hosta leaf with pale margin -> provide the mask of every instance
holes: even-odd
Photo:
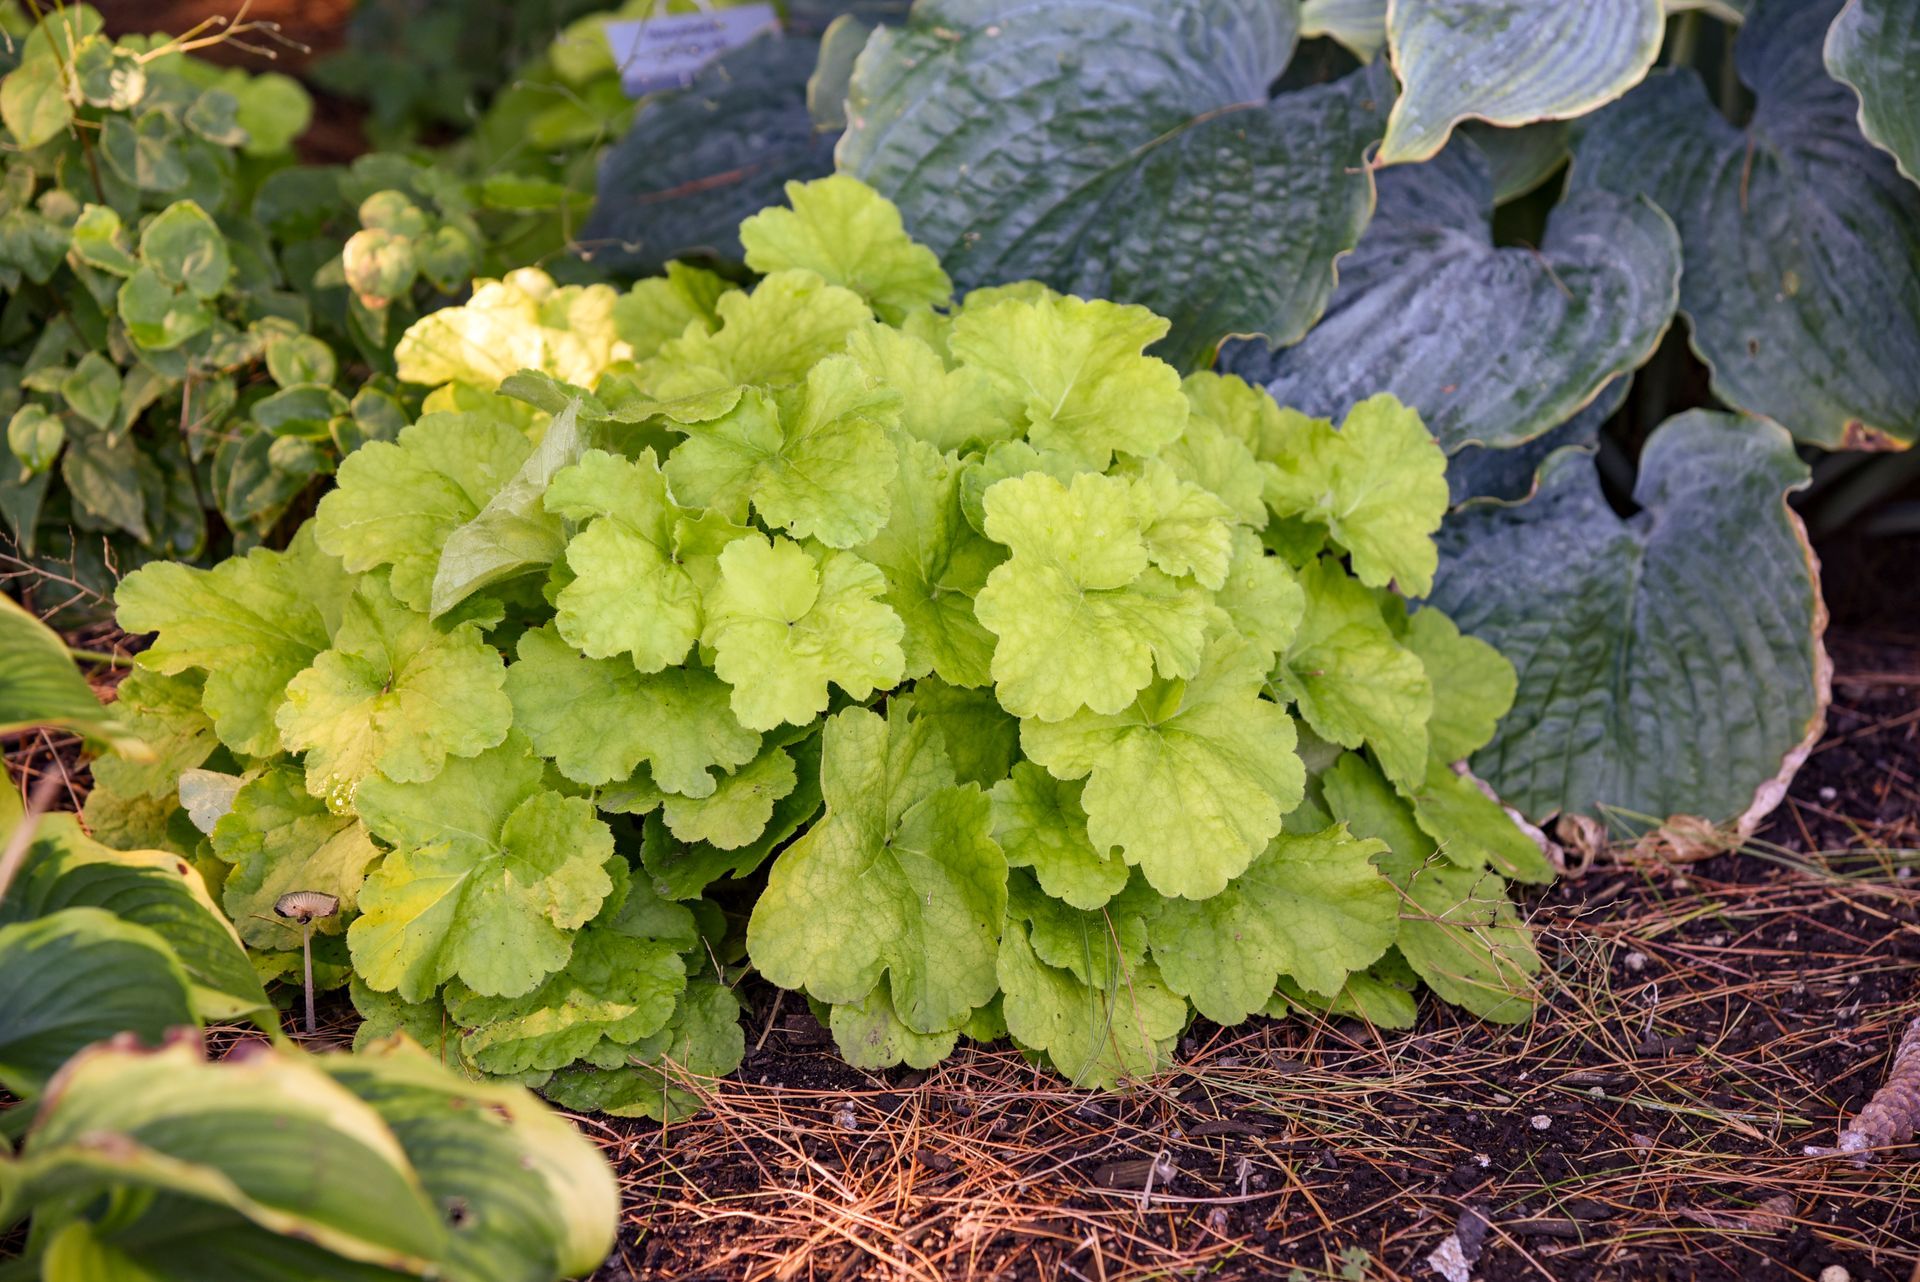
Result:
[[[1227,1027],[1241,1022],[1266,1004],[1280,975],[1287,975],[1309,990],[1330,996],[1337,993],[1349,974],[1374,962],[1396,938],[1400,894],[1369,860],[1385,847],[1379,842],[1356,838],[1338,826],[1310,836],[1281,835],[1221,893],[1204,900],[1165,899],[1148,923],[1153,956],[1167,985],[1190,1000],[1200,1014]]]
[[[676,496],[693,505],[718,508],[743,521],[749,501],[762,520],[799,538],[814,537],[832,547],[849,548],[871,539],[885,523],[896,460],[888,430],[898,425],[900,395],[863,372],[849,357],[826,358],[810,368],[800,389],[772,391],[749,389],[729,413],[705,422],[684,424],[688,437],[673,450],[663,468]]]
[[[1371,62],[1386,45],[1388,0],[1300,0],[1300,35],[1307,38],[1328,37],[1345,47],[1363,63]]]
[[[524,433],[511,422],[476,414],[445,412],[428,414],[402,430],[397,442],[370,441],[341,462],[337,487],[321,500],[313,526],[320,545],[356,574],[389,564],[393,594],[412,609],[424,612],[432,608],[435,581],[444,548],[456,532],[472,523],[522,468],[534,450]]]
[[[669,259],[706,254],[737,261],[742,248],[736,230],[746,217],[781,202],[785,182],[815,178],[833,171],[834,134],[816,130],[806,107],[806,87],[819,51],[819,41],[795,36],[766,35],[724,52],[703,67],[686,90],[652,97],[637,114],[632,126],[602,162],[593,212],[580,234],[596,265],[620,275],[656,273]]]
[[[933,345],[912,333],[875,322],[853,331],[846,350],[864,373],[900,393],[899,422],[903,432],[942,451],[965,451],[1017,436],[1022,432],[1022,404],[980,369],[965,366],[951,370]]]
[[[1191,679],[1156,680],[1129,707],[1109,716],[1086,710],[1054,723],[1031,719],[1022,722],[1022,747],[1058,779],[1090,777],[1082,799],[1095,849],[1116,848],[1162,894],[1201,898],[1216,894],[1254,860],[1281,828],[1281,817],[1301,801],[1305,772],[1294,750],[1294,722],[1278,705],[1259,697],[1267,672],[1267,654],[1234,634],[1214,639]]]
[[[1491,171],[1494,204],[1503,204],[1535,191],[1569,160],[1572,125],[1565,121],[1546,121],[1505,129],[1474,120],[1461,126],[1462,133],[1485,155]]]
[[[1443,999],[1494,1022],[1515,1023],[1529,1019],[1536,999],[1533,982],[1542,967],[1528,928],[1520,919],[1497,874],[1435,863],[1416,872],[1407,888],[1397,945],[1413,969]]]
[[[1296,9],[1259,0],[1135,0],[1030,6],[1017,0],[921,0],[903,27],[877,29],[859,60],[849,92],[849,127],[837,150],[841,169],[867,181],[900,206],[909,232],[932,248],[961,287],[1033,277],[1071,294],[1145,304],[1174,323],[1167,349],[1181,363],[1202,364],[1222,334],[1259,332],[1291,342],[1317,317],[1333,284],[1333,261],[1356,240],[1372,206],[1364,153],[1379,136],[1391,91],[1383,70],[1268,99],[1295,46]],[[1290,211],[1280,225],[1264,215],[1275,208]],[[968,175],[958,199],[951,174]]]
[[[1001,704],[1016,715],[1057,721],[1087,707],[1100,714],[1121,712],[1154,677],[1191,676],[1197,669],[1210,613],[1206,593],[1151,568],[1133,484],[1124,478],[1082,473],[1069,486],[1042,472],[1001,480],[985,492],[985,534],[1013,551],[1012,559],[994,569],[975,599],[976,618],[998,638],[990,668]]]
[[[331,647],[289,683],[276,719],[286,750],[304,753],[308,789],[319,797],[377,775],[401,782],[420,783],[432,778],[449,757],[471,757],[502,742],[513,722],[513,707],[504,690],[505,668],[477,620],[442,626],[396,601],[382,575],[368,575],[348,602]]]
[[[38,1092],[58,1068],[83,1047],[128,1031],[150,1043],[158,1043],[169,1028],[195,1023],[189,980],[177,957],[158,933],[99,907],[72,907],[44,917],[0,926],[0,1043],[0,1079],[12,1093],[28,1095]]]
[[[619,1216],[619,1190],[605,1156],[566,1120],[556,1116],[523,1089],[506,1084],[470,1082],[450,1072],[418,1047],[398,1038],[355,1055],[323,1058],[319,1065],[376,1112],[399,1141],[434,1206],[447,1209],[450,1242],[447,1273],[480,1282],[522,1282],[535,1277],[576,1276],[597,1267],[611,1249]]]
[[[1911,0],[1851,0],[1827,32],[1823,59],[1833,77],[1851,86],[1860,97],[1859,122],[1864,135],[1895,157],[1903,174],[1920,184],[1920,5]]]
[[[299,770],[290,766],[277,766],[246,782],[235,796],[232,809],[215,824],[211,836],[214,855],[234,866],[223,889],[223,902],[245,942],[254,949],[289,951],[302,947],[303,928],[273,911],[278,899],[291,892],[317,892],[335,896],[340,907],[334,916],[313,921],[314,932],[339,935],[356,909],[359,890],[367,870],[381,855],[362,825],[354,816],[335,814],[305,790]]]
[[[1625,93],[1646,75],[1660,50],[1665,16],[1659,0],[1592,0],[1576,5],[1532,5],[1503,0],[1392,0],[1388,14],[1389,48],[1393,66],[1405,88],[1393,108],[1377,158],[1382,166],[1424,160],[1441,150],[1455,125],[1470,118],[1506,125],[1579,117]]]
[[[959,1035],[958,1029],[923,1034],[907,1027],[895,1012],[886,986],[882,983],[862,1001],[832,1005],[829,1026],[842,1057],[854,1068],[874,1070],[903,1065],[917,1069],[929,1069],[951,1054]]]
[[[1418,655],[1397,641],[1384,616],[1378,596],[1347,575],[1335,560],[1322,557],[1302,571],[1307,611],[1296,636],[1274,672],[1274,686],[1298,704],[1300,714],[1319,735],[1347,747],[1372,746],[1391,777],[1406,784],[1424,777],[1429,750],[1427,723],[1433,707],[1433,684]]]
[[[519,996],[567,963],[575,932],[595,915],[612,886],[604,865],[613,852],[612,835],[586,800],[561,795],[542,786],[543,765],[518,734],[478,758],[454,759],[431,782],[411,785],[370,778],[358,791],[356,807],[370,831],[395,848],[360,888],[361,915],[348,930],[354,965],[368,984],[415,1002],[456,976],[483,996]]]
[[[956,361],[983,374],[1003,401],[1022,407],[1027,438],[1036,448],[1066,452],[1102,468],[1116,449],[1148,457],[1179,437],[1189,412],[1176,369],[1143,351],[1167,333],[1167,322],[1144,307],[1053,295],[1034,299],[1009,298],[984,306],[970,302],[954,322],[948,346]]]
[[[1619,376],[1607,383],[1590,403],[1570,419],[1517,447],[1495,448],[1467,444],[1449,457],[1447,467],[1451,503],[1457,506],[1475,498],[1494,498],[1511,501],[1522,501],[1532,493],[1539,468],[1552,453],[1569,446],[1592,448],[1603,426],[1625,405],[1633,380],[1630,376]]]
[[[897,326],[912,310],[949,303],[953,286],[933,253],[907,236],[897,209],[866,184],[842,173],[808,182],[789,181],[784,190],[790,208],[767,208],[740,223],[739,235],[747,267],[764,274],[788,268],[803,268],[863,296],[882,320]]]
[[[1098,909],[1126,886],[1130,873],[1126,863],[1111,851],[1097,850],[1087,833],[1087,816],[1081,802],[1082,782],[1057,780],[1036,764],[1020,761],[991,791],[994,836],[1011,867],[1032,869],[1046,893],[1080,910]]]
[[[716,784],[714,769],[730,769],[752,760],[759,747],[760,734],[743,729],[730,712],[728,687],[704,668],[686,667],[645,676],[624,659],[598,660],[581,656],[549,627],[524,632],[518,643],[518,662],[508,668],[506,690],[514,708],[514,723],[566,777],[580,784],[599,785],[626,779],[645,761],[655,782],[667,792],[696,797],[711,795]]]
[[[1566,451],[1547,461],[1536,498],[1517,506],[1468,504],[1442,534],[1445,553],[1434,599],[1463,630],[1499,648],[1519,670],[1519,693],[1493,742],[1474,755],[1475,770],[1510,804],[1534,819],[1560,812],[1663,818],[1680,813],[1752,824],[1776,804],[1823,723],[1829,669],[1820,640],[1824,622],[1811,550],[1785,499],[1808,475],[1785,432],[1760,421],[1696,410],[1668,421],[1649,436],[1633,498],[1640,510],[1624,520],[1611,509],[1589,457]]]
[[[1025,925],[1010,921],[1002,939],[997,965],[1006,1028],[1023,1045],[1046,1051],[1055,1069],[1077,1087],[1112,1088],[1125,1081],[1148,1078],[1172,1064],[1175,1041],[1186,1022],[1187,1003],[1167,988],[1150,962],[1141,964],[1111,989],[1092,989],[1069,971],[1047,965],[1034,954]]]
[[[9,597],[0,599],[0,733],[43,727],[72,730],[100,742],[118,745],[137,757],[152,755],[113,708],[103,705],[80,674],[60,637]]]
[[[1162,900],[1139,876],[1131,876],[1126,886],[1104,904],[1090,910],[1077,909],[1042,891],[1029,871],[1012,871],[1008,883],[1008,917],[1028,923],[1028,943],[1043,963],[1071,972],[1080,982],[1103,992],[1125,982],[1127,975],[1144,963],[1149,949],[1148,916]]]
[[[805,725],[827,709],[830,681],[858,701],[900,682],[904,667],[902,621],[881,600],[886,583],[879,569],[854,554],[800,545],[779,536],[770,541],[756,535],[730,542],[720,555],[720,579],[709,599],[703,644],[714,648],[714,670],[732,686],[732,712],[747,729],[766,731],[784,723]]]
[[[1741,76],[1758,97],[1749,128],[1737,130],[1718,113],[1691,69],[1658,73],[1620,103],[1584,123],[1568,185],[1572,193],[1591,188],[1649,196],[1674,218],[1686,252],[1680,304],[1691,325],[1693,347],[1711,369],[1713,393],[1731,407],[1778,421],[1802,441],[1833,448],[1914,441],[1920,430],[1920,299],[1920,188],[1902,178],[1891,159],[1860,136],[1855,93],[1828,77],[1820,57],[1821,39],[1841,0],[1761,0],[1742,29],[1733,54]]]
[[[1419,414],[1385,392],[1354,404],[1338,431],[1330,423],[1283,410],[1289,433],[1288,448],[1281,452],[1265,492],[1275,515],[1323,526],[1350,555],[1355,575],[1368,586],[1383,587],[1393,583],[1410,596],[1423,596],[1429,590],[1437,555],[1431,538],[1444,517],[1448,500],[1444,455],[1427,432]]]
[[[1278,402],[1313,416],[1338,417],[1373,394],[1387,392],[1419,413],[1427,429],[1449,454],[1470,443],[1509,446],[1523,442],[1574,416],[1609,380],[1631,372],[1651,355],[1672,319],[1680,291],[1681,245],[1671,221],[1645,200],[1591,191],[1554,208],[1541,247],[1494,245],[1491,228],[1494,194],[1488,161],[1472,141],[1462,137],[1428,163],[1385,171],[1379,178],[1379,210],[1355,251],[1341,262],[1341,279],[1325,316],[1299,344],[1274,354],[1252,342],[1237,345],[1227,359],[1237,371],[1264,383]]]
[[[828,284],[811,272],[792,269],[769,274],[751,290],[724,293],[714,305],[721,323],[717,331],[692,322],[680,337],[663,345],[653,358],[640,363],[636,377],[644,393],[664,402],[707,396],[743,385],[779,386],[801,383],[814,365],[843,349],[850,334],[873,321],[866,302],[850,290]]]
[[[1511,708],[1517,688],[1517,675],[1510,660],[1478,637],[1464,636],[1450,618],[1431,606],[1413,614],[1401,643],[1421,659],[1433,691],[1432,712],[1426,724],[1431,759],[1445,764],[1465,760],[1493,739],[1501,717]]]
[[[887,578],[883,598],[904,623],[905,677],[920,678],[931,672],[955,686],[971,687],[988,685],[995,638],[975,618],[973,602],[991,570],[1006,557],[1003,550],[977,533],[965,518],[959,493],[963,468],[959,460],[924,441],[900,441],[887,525],[858,551]]]
[[[847,709],[829,720],[825,731],[822,780],[827,809],[822,819],[777,858],[749,922],[748,945],[753,964],[771,982],[833,1003],[862,1001],[885,978],[896,1012],[906,1027],[927,1034],[954,1028],[995,993],[994,955],[1006,902],[1006,861],[992,838],[989,799],[973,786],[956,785],[943,743],[927,724],[891,708],[886,719],[862,709]]]
[[[929,720],[944,739],[958,780],[988,790],[1007,777],[1018,756],[1019,722],[1001,708],[991,689],[970,689],[951,686],[935,677],[918,680],[911,690],[894,697],[894,701],[904,704],[916,718]]]
[[[206,571],[171,562],[150,563],[124,578],[115,592],[119,625],[129,633],[159,632],[153,644],[137,657],[139,666],[171,675],[194,669],[206,671],[204,706],[226,747],[248,756],[271,756],[280,749],[275,719],[290,681],[328,647],[355,584],[334,559],[319,551],[309,526],[297,534],[285,552],[255,549]]]
[[[557,1073],[543,1092],[562,1108],[621,1116],[644,1116],[657,1121],[673,1121],[690,1115],[702,1105],[700,1095],[677,1084],[690,1078],[717,1078],[733,1071],[745,1056],[745,1039],[739,1022],[740,1004],[730,988],[712,977],[690,979],[686,993],[666,1028],[636,1044],[603,1068],[580,1066]]]
[[[69,908],[98,908],[159,935],[187,975],[194,1012],[203,1020],[229,1020],[268,1012],[270,1006],[231,923],[222,916],[199,873],[179,857],[159,851],[118,851],[105,846],[83,833],[73,815],[43,816],[7,898],[0,902],[0,925],[46,917]],[[16,812],[0,826],[11,831],[19,820]]]
[[[822,804],[820,781],[820,737],[811,733],[803,741],[778,750],[791,757],[796,781],[792,790],[775,802],[758,836],[742,846],[727,850],[706,842],[680,847],[667,836],[664,820],[649,821],[642,847],[642,861],[657,890],[671,898],[681,900],[697,898],[715,879],[748,877],[774,851],[814,818]],[[617,809],[610,790],[600,796],[602,809]]]

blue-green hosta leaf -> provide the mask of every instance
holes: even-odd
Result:
[[[1392,63],[1405,88],[1393,108],[1377,158],[1383,166],[1427,159],[1442,149],[1455,125],[1470,118],[1505,125],[1578,117],[1622,95],[1646,75],[1660,50],[1665,16],[1659,0],[1590,0],[1577,4],[1533,4],[1504,0],[1395,0],[1388,8],[1388,38]]]
[[[1011,775],[991,789],[994,835],[1012,868],[1031,868],[1046,893],[1080,910],[1098,909],[1126,886],[1130,875],[1126,863],[1111,851],[1095,848],[1087,832],[1087,816],[1081,801],[1084,785],[1078,781],[1056,779],[1040,766],[1024,761],[1014,765]]]
[[[1286,974],[1308,990],[1330,996],[1338,993],[1349,974],[1374,962],[1395,939],[1400,911],[1400,894],[1369,860],[1385,847],[1377,841],[1355,838],[1338,825],[1313,835],[1281,835],[1222,892],[1205,900],[1167,899],[1148,922],[1153,956],[1168,987],[1188,998],[1201,1015],[1227,1026],[1240,1023],[1267,1003],[1279,977]]]
[[[1824,61],[1831,75],[1853,87],[1860,99],[1859,120],[1864,135],[1895,157],[1903,174],[1920,184],[1920,5],[1911,0],[1852,0],[1840,13],[1826,35]]]
[[[336,814],[306,791],[299,769],[282,764],[246,782],[234,798],[232,809],[217,822],[211,834],[214,855],[234,866],[223,888],[223,903],[244,940],[252,949],[289,951],[301,948],[303,933],[299,925],[274,913],[275,902],[287,893],[318,892],[336,897],[339,907],[334,916],[314,921],[313,930],[322,934],[341,934],[357,908],[358,892],[369,867],[381,854],[353,814]]]
[[[1488,161],[1471,140],[1462,138],[1428,163],[1386,171],[1379,179],[1379,210],[1353,254],[1341,261],[1341,278],[1325,316],[1299,344],[1269,356],[1258,343],[1238,344],[1228,359],[1238,372],[1264,382],[1277,401],[1312,415],[1335,418],[1374,393],[1389,392],[1414,409],[1448,454],[1472,443],[1505,447],[1521,443],[1574,416],[1609,380],[1632,371],[1650,356],[1671,321],[1679,297],[1681,245],[1669,219],[1645,200],[1592,192],[1554,208],[1541,248],[1494,245],[1491,232],[1494,193]]]
[[[1471,120],[1461,127],[1462,133],[1485,155],[1491,171],[1494,204],[1504,204],[1535,191],[1569,160],[1572,125],[1565,121],[1547,121],[1511,128],[1502,128]]]
[[[1187,1003],[1168,989],[1151,962],[1142,962],[1122,980],[1104,989],[1090,986],[1069,970],[1049,965],[1036,955],[1024,923],[1009,921],[999,948],[996,977],[1003,992],[1001,1007],[1007,1029],[1022,1045],[1045,1051],[1056,1070],[1078,1087],[1112,1088],[1125,1081],[1145,1079],[1171,1065],[1178,1036],[1186,1021]]]
[[[286,750],[305,753],[306,785],[315,796],[328,796],[337,806],[363,780],[377,776],[418,784],[434,777],[449,757],[471,757],[502,742],[512,724],[513,706],[504,691],[505,668],[477,620],[444,626],[396,601],[383,575],[368,575],[348,602],[330,648],[316,656],[312,665],[289,682],[276,721]]]
[[[1680,229],[1685,259],[1680,304],[1691,325],[1694,348],[1711,368],[1713,392],[1732,407],[1775,420],[1801,440],[1830,447],[1912,442],[1920,431],[1920,308],[1920,188],[1902,178],[1891,159],[1860,136],[1855,94],[1826,75],[1820,41],[1841,0],[1760,0],[1735,43],[1735,63],[1758,99],[1749,128],[1737,130],[1718,113],[1692,70],[1665,71],[1584,125],[1569,188],[1646,194],[1668,212]]]
[[[933,253],[907,236],[897,210],[870,187],[849,176],[837,174],[810,182],[787,182],[785,192],[790,208],[768,208],[741,222],[739,233],[747,267],[763,274],[789,268],[805,268],[864,297],[883,321],[899,325],[911,311],[949,303],[953,286]]]
[[[518,733],[482,756],[453,760],[429,783],[400,784],[374,777],[359,788],[354,805],[370,831],[394,849],[360,887],[361,915],[348,930],[355,968],[370,986],[416,1001],[455,976],[482,996],[524,995],[568,962],[575,932],[595,915],[612,887],[605,865],[613,852],[612,835],[588,802],[544,787],[542,762]]]
[[[928,723],[891,708],[886,718],[861,709],[848,709],[827,722],[822,776],[826,815],[777,859],[747,928],[752,962],[770,981],[829,1002],[862,1002],[884,978],[899,1020],[918,1033],[952,1030],[994,995],[994,956],[1006,901],[1007,862],[992,838],[988,798],[977,787],[955,784],[944,744]]]
[[[1511,501],[1523,500],[1532,493],[1539,468],[1552,453],[1569,446],[1592,448],[1602,428],[1626,402],[1633,379],[1623,375],[1607,383],[1590,403],[1567,421],[1516,447],[1496,448],[1467,444],[1450,456],[1446,465],[1451,504],[1457,506],[1475,498],[1493,498]]]
[[[1281,819],[1304,795],[1304,769],[1294,750],[1294,722],[1278,705],[1259,697],[1267,672],[1268,653],[1232,634],[1213,640],[1191,679],[1161,679],[1150,683],[1130,705],[1110,715],[1084,710],[1061,721],[1023,720],[1021,741],[1026,754],[1059,779],[1089,778],[1082,800],[1094,849],[1116,849],[1162,894],[1201,898],[1216,894],[1254,860],[1281,828]]]
[[[1074,294],[1144,304],[1173,322],[1168,354],[1185,364],[1201,363],[1223,333],[1260,333],[1290,342],[1317,317],[1333,284],[1333,260],[1352,246],[1372,206],[1364,152],[1379,136],[1391,89],[1378,69],[1329,85],[1268,97],[1295,47],[1297,10],[1263,0],[1075,1],[1035,8],[1018,0],[920,0],[903,27],[877,29],[854,69],[838,163],[899,204],[909,232],[932,248],[961,287],[1032,277]],[[967,174],[963,189],[940,175]]]
[[[1634,497],[1641,511],[1623,520],[1609,507],[1590,459],[1576,451],[1557,454],[1543,468],[1539,494],[1522,505],[1469,504],[1443,534],[1444,558],[1433,599],[1466,631],[1498,647],[1519,670],[1519,696],[1491,744],[1474,755],[1475,770],[1508,802],[1535,819],[1559,811],[1661,819],[1680,813],[1750,823],[1773,807],[1823,722],[1826,665],[1819,639],[1823,618],[1810,550],[1784,496],[1808,477],[1785,432],[1757,420],[1693,411],[1658,428],[1646,445]]]
[[[139,655],[139,666],[171,675],[197,669],[206,672],[204,706],[224,744],[238,754],[267,757],[280,750],[275,720],[291,680],[328,647],[356,584],[337,561],[318,550],[310,525],[298,534],[284,553],[259,548],[205,571],[169,561],[149,564],[124,578],[115,592],[119,625],[130,633],[159,632],[153,644]]]

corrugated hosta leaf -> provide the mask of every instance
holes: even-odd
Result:
[[[1389,55],[1405,89],[1393,109],[1377,160],[1384,165],[1428,159],[1443,147],[1454,125],[1469,118],[1507,125],[1578,117],[1616,98],[1644,78],[1660,48],[1664,17],[1659,0],[1583,0],[1579,3],[1528,3],[1517,0],[1392,0],[1388,13]]]
[[[1265,333],[1282,342],[1296,338],[1320,312],[1333,285],[1333,259],[1353,245],[1372,206],[1364,151],[1378,136],[1391,91],[1382,69],[1270,99],[1268,89],[1290,60],[1296,36],[1296,8],[1266,0],[1074,0],[1041,6],[1021,0],[920,0],[905,27],[876,30],[855,70],[838,161],[900,205],[909,233],[933,249],[962,289],[1032,276],[1075,295],[1147,304],[1174,324],[1161,352],[1180,362],[1201,360],[1225,333]]]
[[[1623,375],[1612,380],[1582,409],[1566,421],[1521,444],[1507,449],[1468,444],[1448,458],[1447,471],[1451,502],[1456,506],[1474,498],[1494,498],[1515,501],[1526,498],[1532,491],[1539,466],[1555,451],[1570,446],[1591,448],[1604,424],[1625,404],[1633,378]]]
[[[1734,46],[1738,69],[1759,99],[1749,128],[1736,130],[1714,108],[1699,77],[1687,70],[1661,73],[1588,124],[1576,151],[1569,189],[1647,194],[1675,218],[1686,251],[1680,303],[1692,326],[1694,348],[1712,369],[1712,390],[1724,403],[1781,422],[1800,440],[1832,447],[1911,442],[1920,432],[1920,189],[1901,178],[1892,160],[1860,136],[1854,92],[1826,75],[1820,41],[1841,0],[1761,0]]]
[[[1902,172],[1911,180],[1920,183],[1920,3],[1915,0],[1851,0],[1828,31],[1824,50],[1825,64],[1833,76],[1853,87],[1860,99],[1859,122],[1865,136],[1894,156]]]
[[[1557,811],[1659,820],[1678,813],[1751,822],[1775,805],[1823,722],[1827,667],[1819,636],[1824,622],[1812,556],[1784,494],[1804,484],[1808,475],[1785,432],[1770,423],[1696,410],[1667,422],[1648,439],[1634,496],[1639,511],[1623,520],[1609,506],[1589,457],[1566,450],[1547,460],[1536,496],[1522,505],[1468,504],[1441,533],[1442,563],[1433,598],[1467,632],[1488,641],[1513,661],[1520,677],[1514,708],[1472,764],[1505,801],[1536,819]]]
[[[1237,373],[1265,384],[1280,404],[1335,419],[1360,400],[1385,390],[1416,409],[1447,453],[1473,443],[1511,447],[1572,418],[1609,381],[1648,359],[1672,319],[1679,293],[1681,244],[1670,220],[1645,200],[1588,192],[1554,210],[1542,248],[1496,246],[1490,233],[1495,193],[1489,161],[1476,144],[1462,137],[1428,164],[1386,170],[1380,177],[1379,210],[1356,251],[1342,263],[1341,280],[1325,317],[1299,344],[1271,355],[1257,342],[1235,344],[1226,360]]]

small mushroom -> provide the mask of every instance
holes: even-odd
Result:
[[[300,924],[302,928],[305,1002],[305,1031],[309,1037],[316,1033],[316,1020],[311,945],[312,924],[316,920],[331,917],[338,911],[339,901],[336,896],[319,891],[293,891],[281,896],[275,901],[274,910],[277,915]]]

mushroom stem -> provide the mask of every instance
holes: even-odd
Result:
[[[316,1019],[311,944],[312,922],[308,921],[303,926],[304,991],[305,999],[305,1033],[310,1037],[316,1034]]]

